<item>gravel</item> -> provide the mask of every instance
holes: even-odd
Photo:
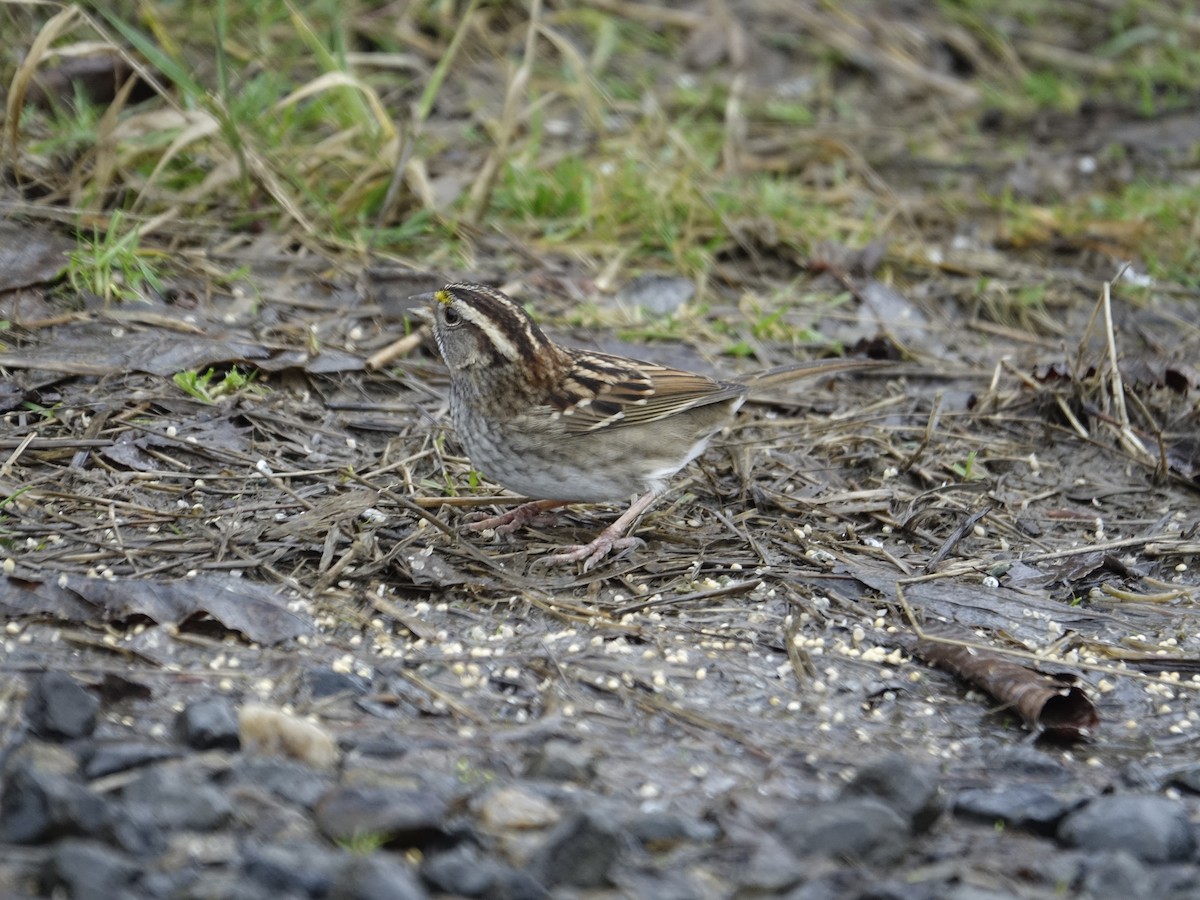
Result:
[[[1190,790],[1195,767],[1130,759],[1108,768],[1080,765],[1073,752],[1024,742],[1001,746],[994,735],[950,758],[892,748],[831,764],[832,757],[786,751],[765,759],[730,741],[718,768],[710,755],[697,765],[695,735],[648,716],[645,731],[600,740],[595,730],[603,721],[549,717],[547,727],[510,729],[506,741],[435,715],[381,721],[394,677],[379,678],[366,694],[352,681],[321,677],[300,690],[326,686],[319,718],[253,704],[266,719],[301,728],[337,756],[333,763],[286,742],[246,743],[236,728],[247,704],[223,692],[178,699],[179,680],[163,678],[152,701],[139,694],[93,704],[97,694],[77,679],[31,675],[4,758],[0,796],[0,883],[25,896],[144,898],[419,898],[442,895],[520,900],[597,894],[663,898],[751,896],[925,900],[1060,896],[1186,898],[1200,896],[1196,832],[1200,797]],[[131,717],[128,710],[166,708],[179,712]]]

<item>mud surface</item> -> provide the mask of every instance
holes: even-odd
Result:
[[[836,307],[779,300],[781,315],[826,337],[820,348],[756,339],[752,363],[702,341],[625,344],[614,329],[566,325],[580,296],[597,296],[593,273],[570,259],[539,259],[520,270],[499,250],[473,270],[409,273],[380,265],[337,274],[298,258],[250,266],[259,302],[209,294],[199,280],[147,305],[70,310],[38,288],[4,294],[0,440],[3,784],[0,812],[0,886],[7,896],[287,897],[524,896],[935,898],[1198,896],[1200,674],[1196,295],[1179,285],[1124,292],[1116,259],[1085,240],[1041,256],[1004,242],[988,223],[919,214],[930,191],[1094,190],[1078,165],[1114,141],[1134,150],[1106,179],[1174,168],[1176,123],[1070,121],[1021,160],[985,156],[954,172],[911,151],[896,128],[925,120],[933,99],[915,92],[875,98],[879,131],[842,134],[909,210],[888,255],[836,250],[820,261],[761,243],[723,263],[708,290],[704,322],[745,323],[744,295],[775,296],[802,276],[805,296],[845,295]],[[463,530],[466,514],[514,502],[474,477],[446,421],[447,374],[420,333],[378,367],[369,362],[409,330],[408,296],[463,277],[509,285],[562,340],[717,373],[768,366],[840,345],[893,364],[759,397],[638,526],[646,545],[585,575],[534,568],[536,558],[597,533],[618,511],[584,506],[506,540]],[[1075,683],[1098,716],[1058,741],[1032,732],[1015,707],[920,659],[916,626]],[[179,389],[175,372],[256,371],[252,385],[203,402]],[[998,307],[1012,290],[1035,283],[1047,289],[1035,307]],[[764,51],[750,75],[768,85],[780,59]],[[868,110],[872,101],[859,76],[845,87]],[[947,86],[936,102],[969,102]]]

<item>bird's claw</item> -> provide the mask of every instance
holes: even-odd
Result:
[[[620,537],[603,533],[590,543],[582,545],[567,546],[562,552],[538,558],[531,565],[531,570],[544,566],[567,565],[583,561],[583,572],[587,573],[600,561],[611,553],[627,551],[643,545],[646,541],[637,537]]]
[[[492,529],[499,534],[511,534],[530,524],[540,524],[544,522],[554,522],[555,514],[549,511],[543,503],[525,503],[501,515],[491,516],[481,513],[473,513],[466,517],[466,529],[475,532]]]

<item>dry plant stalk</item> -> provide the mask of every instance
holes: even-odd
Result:
[[[535,59],[536,40],[541,12],[541,0],[532,0],[530,16],[522,62],[508,82],[501,118],[497,126],[496,145],[485,160],[480,172],[472,186],[463,218],[468,223],[473,226],[477,225],[489,203],[496,182],[504,162],[507,158],[518,121],[519,104],[525,93],[532,72]]]

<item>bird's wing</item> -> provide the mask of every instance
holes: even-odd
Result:
[[[743,395],[747,391],[743,385],[720,382],[706,376],[664,366],[591,351],[573,351],[573,367],[551,393],[548,405],[565,425],[569,434],[653,422],[694,407],[715,403]]]

